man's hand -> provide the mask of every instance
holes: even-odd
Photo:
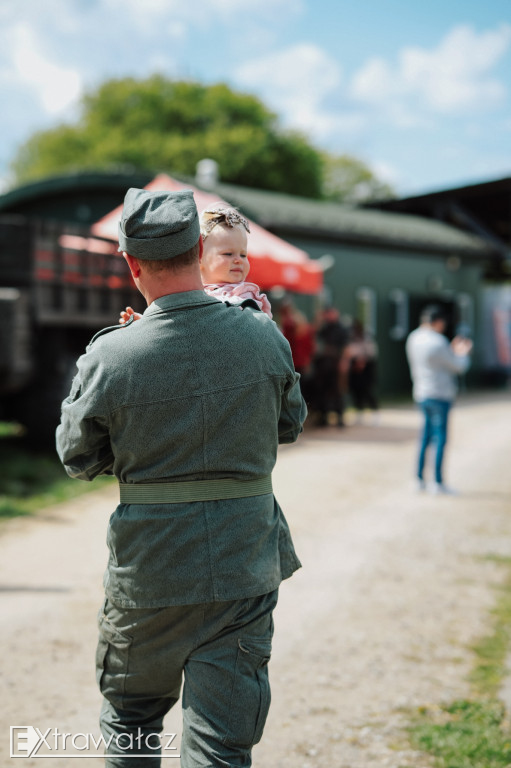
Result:
[[[142,315],[136,312],[130,307],[128,306],[125,310],[120,312],[119,324],[125,324],[132,316],[135,321],[141,319]]]
[[[473,347],[473,343],[470,339],[463,337],[456,336],[451,342],[451,347],[454,354],[458,356],[464,356],[468,355],[471,351]]]

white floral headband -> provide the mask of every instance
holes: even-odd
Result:
[[[238,226],[242,226],[250,234],[250,228],[248,220],[243,216],[233,207],[219,205],[207,208],[203,211],[200,217],[200,227],[203,240],[208,236],[215,226],[220,225],[225,225],[231,228]]]

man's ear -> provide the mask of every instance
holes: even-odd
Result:
[[[141,271],[138,259],[123,251],[123,256],[128,264],[129,268],[134,279],[138,279],[140,277]]]
[[[204,245],[202,236],[201,234],[199,241],[199,263],[201,262],[203,257]]]

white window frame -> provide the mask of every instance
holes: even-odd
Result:
[[[364,286],[357,289],[356,294],[356,303],[357,307],[356,314],[357,319],[362,323],[364,330],[374,337],[377,331],[377,295],[375,290],[369,287]]]
[[[473,336],[474,330],[474,301],[472,296],[467,293],[459,293],[456,295],[457,317],[457,324],[456,333],[467,336]]]
[[[391,291],[389,295],[389,299],[394,308],[393,317],[395,321],[389,330],[389,335],[391,339],[399,341],[405,338],[409,332],[409,300],[408,293],[401,289],[396,288]]]

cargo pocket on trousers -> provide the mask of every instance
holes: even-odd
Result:
[[[271,699],[268,672],[268,666],[271,650],[271,640],[262,638],[239,638],[227,732],[224,742],[227,746],[249,748],[260,741],[268,713]]]
[[[124,635],[102,615],[99,620],[99,637],[96,652],[96,677],[101,693],[110,700],[124,695],[129,653],[132,639]],[[120,707],[119,700],[116,701]]]

